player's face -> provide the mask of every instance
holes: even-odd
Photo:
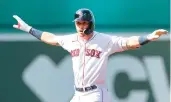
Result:
[[[76,21],[75,23],[76,29],[79,35],[79,36],[83,37],[81,36],[85,36],[85,33],[84,35],[83,31],[88,28],[89,24],[89,22],[87,21]]]

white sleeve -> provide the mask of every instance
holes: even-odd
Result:
[[[67,44],[71,44],[69,43],[70,39],[68,38],[71,38],[67,35],[63,35],[61,36],[56,36],[55,40],[57,41],[62,48],[68,51],[70,51],[70,46]]]
[[[126,44],[127,38],[123,37],[115,36],[111,36],[111,41],[109,42],[110,44],[109,43],[110,52],[111,54],[117,52],[121,52],[127,50]]]

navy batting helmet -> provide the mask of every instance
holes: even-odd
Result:
[[[87,35],[92,33],[93,32],[95,27],[94,22],[95,24],[94,16],[92,12],[93,11],[88,10],[90,9],[83,8],[78,10],[77,10],[74,16],[74,21],[88,21],[89,23],[89,27],[82,32],[86,34],[87,34]]]

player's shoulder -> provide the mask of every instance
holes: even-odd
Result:
[[[68,34],[64,34],[61,36],[68,37],[74,37],[75,35],[75,33],[66,33]]]
[[[76,38],[76,33],[72,33],[68,34],[59,35],[62,36],[64,40],[72,40]]]
[[[116,35],[111,33],[104,33],[96,32],[98,36],[104,39],[110,39],[108,40],[113,39],[123,37],[123,36]]]

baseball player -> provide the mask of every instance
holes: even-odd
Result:
[[[95,20],[93,14],[89,9],[83,8],[78,10],[77,10],[74,17],[74,21],[77,33],[68,35],[55,35],[51,33],[38,30],[32,27],[27,24],[20,18],[16,15],[12,16],[18,21],[18,25],[13,25],[14,28],[25,31],[25,32],[29,33],[34,36],[38,39],[48,44],[56,46],[60,46],[62,47],[69,52],[72,57],[73,65],[74,78],[75,86],[74,84],[75,93],[71,101],[69,102],[112,102],[111,97],[106,87],[105,82],[106,71],[108,59],[111,54],[115,54],[117,52],[121,52],[126,50],[139,48],[144,45],[152,41],[157,40],[161,35],[165,35],[169,32],[163,29],[156,30],[150,34],[149,34],[145,36],[138,36],[124,37],[105,34],[94,31],[95,25]]]

